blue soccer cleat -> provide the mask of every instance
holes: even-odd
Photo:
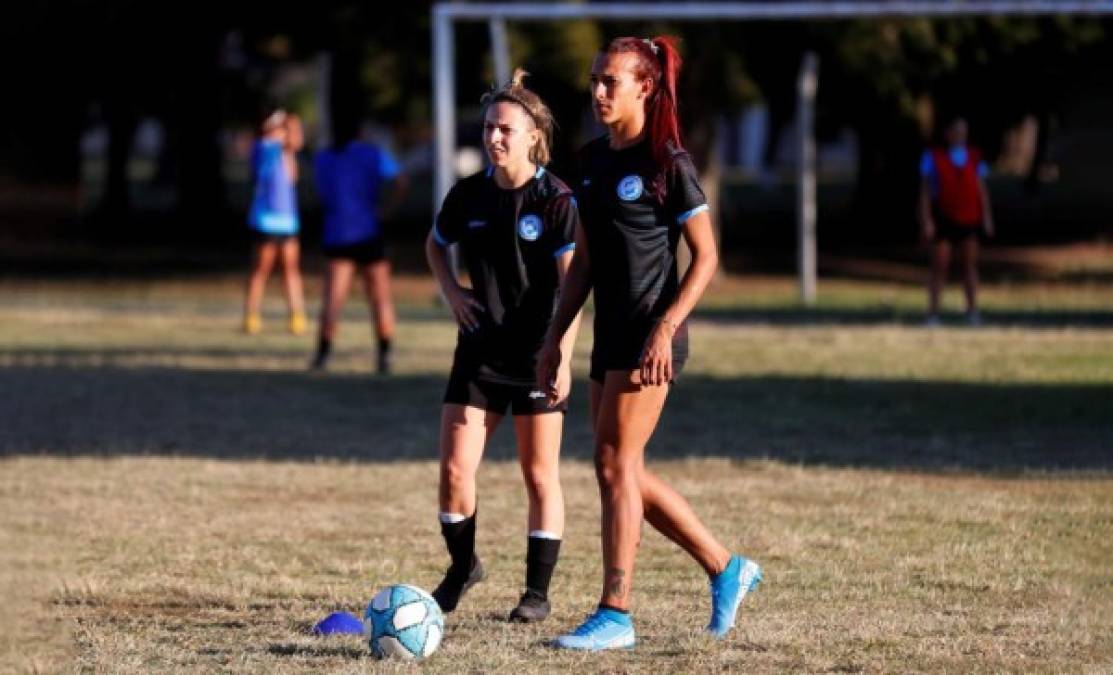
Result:
[[[628,614],[605,608],[599,608],[571,633],[559,636],[553,644],[558,648],[585,651],[597,651],[633,647],[636,641],[634,628]]]
[[[762,580],[762,571],[760,566],[755,562],[738,555],[733,555],[725,569],[719,574],[711,578],[710,583],[712,606],[711,620],[706,629],[716,637],[724,637],[734,625],[737,612],[743,600],[748,593],[753,591]]]

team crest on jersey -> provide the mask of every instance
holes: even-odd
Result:
[[[641,177],[635,174],[627,176],[618,183],[617,189],[617,193],[620,199],[624,201],[634,201],[641,197],[644,191],[644,185]]]
[[[538,215],[529,214],[521,217],[518,223],[518,233],[521,238],[527,241],[536,241],[540,235],[542,223],[541,219]]]

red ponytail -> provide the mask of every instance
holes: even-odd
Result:
[[[677,101],[677,82],[682,61],[677,46],[677,38],[670,36],[658,36],[649,40],[630,37],[615,38],[602,51],[607,54],[634,53],[639,57],[633,71],[637,79],[651,79],[655,87],[646,102],[646,123],[649,128],[649,138],[653,154],[659,165],[666,166],[673,153],[682,149]]]

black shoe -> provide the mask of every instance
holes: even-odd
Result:
[[[550,602],[544,595],[528,588],[522,595],[517,606],[511,611],[508,620],[512,622],[531,623],[540,622],[547,618],[551,610]]]
[[[392,356],[390,350],[386,351],[380,351],[377,360],[377,369],[379,374],[384,375],[389,375],[392,370]]]
[[[311,362],[310,366],[310,370],[315,371],[326,371],[329,358],[329,355],[325,353],[318,353]]]
[[[448,613],[455,610],[461,597],[473,586],[484,579],[485,573],[478,556],[473,556],[473,562],[470,572],[466,578],[461,579],[454,569],[450,567],[445,577],[432,594],[443,612]]]

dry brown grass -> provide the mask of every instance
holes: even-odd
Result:
[[[564,466],[570,528],[554,587],[557,601],[553,620],[539,627],[510,626],[501,619],[516,597],[522,577],[524,499],[515,466],[499,461],[483,467],[480,542],[491,575],[450,620],[444,646],[425,668],[431,672],[549,672],[580,667],[638,672],[736,669],[747,671],[1095,671],[1113,665],[1109,558],[1113,553],[1113,493],[1107,480],[1011,480],[962,476],[934,477],[864,470],[799,469],[775,463],[701,460],[661,462],[659,470],[690,498],[715,531],[765,564],[768,580],[744,607],[738,629],[723,643],[705,640],[697,629],[706,619],[706,585],[696,567],[656,533],[648,533],[639,558],[635,614],[641,643],[632,653],[588,657],[559,653],[542,646],[555,630],[575,624],[596,594],[598,512],[591,470],[583,461]],[[384,464],[239,462],[152,458],[80,459],[15,458],[4,463],[0,497],[8,576],[23,592],[6,613],[5,648],[8,664],[64,669],[72,658],[81,669],[117,672],[364,670],[372,665],[358,639],[313,639],[302,632],[310,623],[336,608],[357,612],[378,587],[400,581],[433,586],[444,563],[431,496],[436,469],[427,462]]]
[[[635,583],[639,648],[624,654],[580,655],[551,651],[544,640],[582,619],[598,593],[598,508],[581,399],[569,415],[564,482],[568,506],[567,544],[554,582],[555,616],[539,627],[503,623],[523,578],[525,500],[506,431],[501,432],[481,473],[480,548],[491,575],[450,619],[444,647],[423,668],[431,672],[556,671],[1109,672],[1113,667],[1113,419],[1113,333],[1084,321],[1077,325],[930,331],[876,320],[854,323],[862,298],[886,288],[848,285],[832,291],[851,316],[830,325],[797,326],[758,321],[745,312],[766,306],[767,294],[696,326],[694,355],[651,448],[652,462],[729,544],[764,563],[767,580],[742,610],[738,629],[723,643],[705,639],[706,581],[684,555],[648,528]],[[266,672],[412,670],[371,660],[358,640],[308,637],[303,629],[334,609],[358,612],[378,587],[399,581],[432,587],[446,562],[435,519],[435,418],[452,340],[451,329],[416,281],[404,312],[398,378],[369,378],[368,332],[354,304],[334,372],[322,378],[303,373],[312,339],[269,333],[254,341],[235,335],[237,287],[218,281],[83,291],[66,285],[6,288],[0,311],[0,672]],[[987,293],[1003,311],[1024,312],[1004,288]],[[790,283],[777,281],[764,292],[790,294]],[[1085,311],[1106,311],[1075,298]]]

